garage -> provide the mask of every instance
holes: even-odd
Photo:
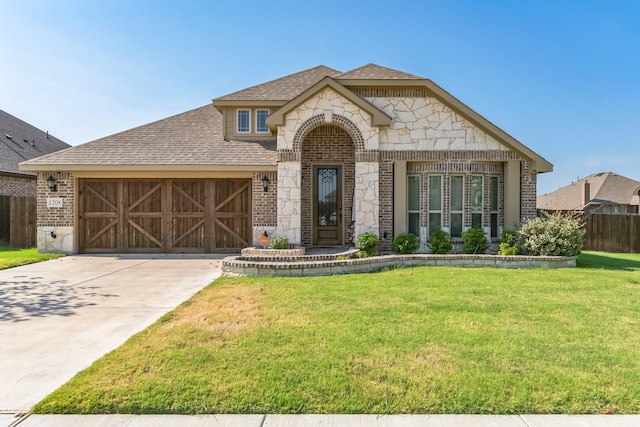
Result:
[[[252,233],[251,212],[251,179],[78,179],[78,248],[80,253],[194,253],[237,252],[250,245]]]

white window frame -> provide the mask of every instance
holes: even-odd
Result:
[[[270,113],[270,109],[256,109],[255,113],[256,127],[255,125],[256,133],[270,133],[270,131],[266,123],[266,120]],[[266,112],[266,114],[264,118],[264,126],[265,126],[264,130],[260,130],[260,126],[259,119],[260,112]]]
[[[249,109],[237,109],[236,112],[236,132],[245,134],[247,133],[251,133],[251,110]],[[241,112],[247,112],[247,124],[248,130],[241,130],[240,127],[240,116]]]

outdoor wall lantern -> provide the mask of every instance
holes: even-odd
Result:
[[[267,192],[268,190],[269,179],[268,178],[265,174],[262,179],[263,188],[264,192]]]
[[[57,183],[56,179],[52,176],[50,176],[47,180],[47,184],[50,191],[53,192],[57,192]]]

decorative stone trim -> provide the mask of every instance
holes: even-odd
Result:
[[[502,175],[504,167],[502,163],[492,164],[488,163],[468,162],[449,162],[445,163],[407,163],[407,173],[442,173],[446,172],[459,173],[482,173]]]
[[[260,262],[243,260],[242,257],[228,257],[223,260],[222,274],[228,276],[323,276],[373,272],[388,268],[401,268],[419,266],[443,266],[464,268],[481,267],[510,268],[560,268],[575,267],[577,257],[563,257],[543,256],[539,257],[527,256],[457,255],[430,255],[415,254],[411,255],[390,255],[358,259],[341,260],[269,261]]]
[[[415,150],[411,151],[407,150],[380,150],[380,157],[381,161],[388,160],[425,161],[471,160],[476,161],[493,161],[502,162],[510,160],[518,160],[521,158],[515,153],[510,151],[496,150],[431,150]]]
[[[280,259],[296,257],[305,255],[305,248],[303,247],[296,248],[290,249],[271,249],[269,248],[265,249],[254,247],[249,247],[241,250],[242,258],[249,260],[254,259],[254,258],[263,260],[266,259]]]

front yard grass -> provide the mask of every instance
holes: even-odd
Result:
[[[309,278],[221,278],[118,349],[103,357],[34,407],[37,413],[462,413],[493,414],[540,413],[639,413],[640,405],[640,254],[582,253],[576,269],[545,269],[513,270],[482,268],[421,267],[370,274]]]
[[[38,262],[53,259],[62,256],[57,254],[42,254],[38,253],[36,248],[24,249],[12,249],[6,244],[0,242],[0,270],[4,269]]]

